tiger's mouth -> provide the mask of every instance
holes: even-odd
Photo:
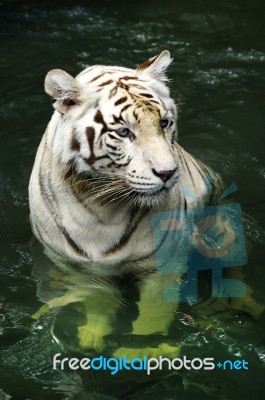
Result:
[[[155,185],[151,187],[147,188],[134,186],[132,185],[128,182],[126,182],[126,184],[131,192],[141,194],[144,196],[158,196],[162,194],[163,195],[172,188],[175,184],[179,177],[179,175],[178,175],[174,177],[174,180],[168,181],[163,184]]]
[[[143,196],[150,196],[150,197],[154,196],[158,196],[162,194],[163,194],[169,190],[168,188],[162,187],[162,188],[155,190],[151,191],[145,190],[147,191],[143,190],[134,189],[133,188],[132,193],[136,193]]]
[[[166,198],[169,191],[175,184],[179,177],[179,174],[174,177],[175,178],[162,183],[164,184],[155,185],[152,187],[147,188],[143,187],[139,187],[131,185],[128,181],[126,184],[130,193],[130,197],[132,200],[132,202],[142,206],[152,206],[161,204]]]
[[[141,207],[145,206],[149,207],[161,204],[165,199],[168,189],[164,187],[162,188],[152,192],[148,191],[139,191],[136,189],[131,191],[131,197],[133,198],[133,202]]]
[[[161,204],[165,199],[169,190],[174,185],[175,181],[171,184],[168,182],[150,187],[144,187],[139,183],[139,187],[132,185],[125,177],[109,174],[104,174],[94,171],[94,174],[88,176],[84,179],[77,177],[75,182],[71,182],[72,190],[84,201],[88,201],[92,204],[94,203],[100,205],[124,204],[129,205],[137,205],[141,207],[149,207]]]

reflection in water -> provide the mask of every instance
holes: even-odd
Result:
[[[60,332],[58,328],[59,336],[56,340],[60,342],[63,348],[78,351],[88,351],[92,354],[104,352],[118,358],[125,355],[129,358],[148,356],[153,357],[161,355],[172,357],[179,355],[179,349],[176,343],[172,345],[164,343],[173,317],[173,312],[176,308],[175,303],[167,303],[163,301],[163,290],[177,279],[171,276],[163,276],[158,273],[149,273],[142,271],[137,274],[123,273],[108,277],[103,271],[103,275],[84,272],[78,270],[78,265],[64,265],[64,270],[58,268],[40,250],[40,246],[35,243],[36,255],[34,266],[34,274],[38,279],[38,295],[41,301],[45,303],[32,317],[36,319],[49,312],[59,314],[66,309],[74,313],[78,321],[73,336],[64,332],[63,337],[68,339],[61,343]],[[133,319],[130,313],[129,303],[133,309]],[[148,341],[145,335],[152,335]],[[55,331],[53,333],[56,339]]]
[[[43,252],[40,244],[34,241],[32,247],[34,262],[33,275],[37,278],[39,299],[44,303],[32,316],[35,320],[31,335],[10,348],[7,353],[6,364],[10,367],[18,364],[21,374],[36,381],[56,386],[58,392],[66,394],[68,399],[89,399],[92,392],[97,393],[100,399],[110,391],[104,387],[104,382],[120,382],[119,391],[128,394],[128,398],[139,398],[139,394],[149,396],[154,390],[171,392],[187,390],[191,393],[204,393],[205,398],[218,391],[220,378],[218,374],[208,383],[207,375],[192,371],[155,371],[150,377],[139,371],[121,371],[114,377],[107,371],[88,371],[52,370],[52,358],[57,353],[61,353],[62,357],[94,357],[99,355],[130,358],[148,356],[195,357],[198,349],[197,356],[230,358],[238,356],[252,358],[250,349],[238,340],[242,334],[247,335],[257,328],[256,323],[265,307],[254,299],[250,287],[246,297],[240,299],[226,298],[212,299],[211,294],[211,275],[206,271],[201,277],[199,283],[199,302],[194,304],[165,303],[158,296],[173,279],[154,274],[151,280],[145,280],[146,290],[141,304],[139,297],[139,287],[142,277],[116,275],[113,279],[87,274],[66,264],[64,270],[55,266]],[[240,268],[229,269],[228,278],[242,279],[242,272]],[[232,381],[226,381],[226,394],[234,391]],[[170,330],[167,335],[160,330],[161,326]],[[128,388],[128,382],[135,382],[133,388]],[[175,309],[175,319],[170,317]],[[256,352],[261,352],[261,348],[256,348]]]

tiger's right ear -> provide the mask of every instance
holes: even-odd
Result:
[[[159,54],[152,58],[151,58],[139,66],[136,70],[139,76],[139,74],[143,74],[158,80],[162,81],[166,81],[168,80],[165,74],[166,71],[172,60],[170,56],[170,52],[168,50],[164,50]]]
[[[54,100],[54,108],[61,113],[64,114],[68,111],[70,107],[80,103],[81,95],[81,86],[79,82],[74,78],[70,75],[64,71],[59,69],[55,69],[48,72],[45,79],[45,90],[47,94],[51,96]]]

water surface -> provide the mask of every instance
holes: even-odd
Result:
[[[179,142],[188,150],[210,165],[222,175],[228,184],[235,182],[239,189],[233,198],[242,205],[245,215],[245,229],[249,251],[249,263],[244,267],[246,283],[252,287],[257,302],[264,305],[264,283],[265,169],[264,146],[265,108],[265,60],[264,1],[254,0],[213,2],[209,0],[187,1],[139,1],[129,2],[107,0],[99,1],[27,1],[9,0],[0,3],[1,33],[1,82],[2,90],[0,114],[1,125],[0,190],[2,237],[1,243],[0,282],[0,388],[0,399],[38,399],[157,399],[205,399],[213,397],[224,400],[260,398],[263,394],[265,352],[264,323],[264,312],[257,317],[245,313],[221,313],[214,310],[210,321],[214,328],[209,331],[204,312],[194,310],[185,305],[178,310],[170,334],[182,346],[183,354],[218,357],[243,357],[251,363],[249,371],[193,373],[175,375],[155,376],[148,379],[142,374],[121,374],[117,376],[53,372],[51,366],[51,357],[60,349],[69,354],[76,353],[76,328],[82,319],[82,310],[69,305],[54,313],[48,313],[34,321],[31,317],[41,306],[49,291],[45,290],[46,274],[34,272],[32,254],[27,188],[35,153],[52,111],[50,101],[43,91],[43,83],[46,72],[53,68],[61,68],[74,75],[90,64],[106,64],[134,67],[165,48],[170,50],[174,61],[169,70],[171,92],[179,107]],[[129,319],[121,309],[118,325],[121,332],[128,330]],[[138,296],[134,293],[128,301],[129,315],[133,318],[137,313],[135,305]]]

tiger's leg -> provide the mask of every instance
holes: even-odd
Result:
[[[72,289],[67,291],[65,295],[50,300],[45,304],[36,312],[32,316],[33,319],[38,319],[43,314],[54,308],[61,308],[72,303],[80,303],[84,306],[85,312],[85,324],[77,328],[80,349],[92,349],[98,352],[102,351],[105,348],[104,337],[112,332],[113,325],[116,320],[116,311],[121,303],[118,291],[117,291],[115,287],[111,293],[109,289],[105,292],[100,288],[96,289],[87,287],[87,296],[80,295],[77,287],[75,291]]]
[[[103,336],[109,334],[112,330],[113,323],[116,319],[116,310],[122,303],[120,293],[118,289],[110,279],[102,278],[98,276],[88,275],[84,276],[74,270],[62,271],[51,265],[48,259],[49,266],[46,270],[45,281],[40,281],[38,292],[40,298],[45,304],[36,312],[31,317],[37,319],[46,313],[55,308],[59,311],[67,305],[76,303],[82,311],[85,323],[81,326],[77,326],[77,334],[79,342],[79,346],[83,349],[93,349],[97,351],[102,351],[105,346]],[[65,292],[61,295],[55,295],[62,290]],[[41,289],[45,286],[45,291]],[[47,299],[47,293],[49,294]]]
[[[91,295],[84,299],[83,303],[85,307],[85,315],[86,323],[83,325],[78,327],[78,338],[81,349],[92,349],[100,352],[104,350],[105,346],[104,336],[109,334],[112,332],[114,324],[116,320],[116,314],[117,310],[121,304],[120,295],[116,287],[111,291],[109,287],[107,291],[99,289],[93,291],[93,297]]]
[[[118,358],[125,355],[129,358],[148,356],[149,357],[157,357],[161,355],[168,357],[175,357],[180,354],[178,346],[172,346],[166,343],[166,336],[174,317],[174,312],[177,308],[177,301],[165,302],[163,298],[163,293],[164,289],[171,285],[176,283],[176,275],[162,275],[157,272],[146,275],[140,283],[140,300],[138,303],[139,316],[133,323],[132,335],[150,335],[158,333],[165,336],[165,342],[160,344],[158,347],[134,348],[128,348],[122,347],[115,351],[114,356]],[[175,293],[176,297],[179,293]]]

